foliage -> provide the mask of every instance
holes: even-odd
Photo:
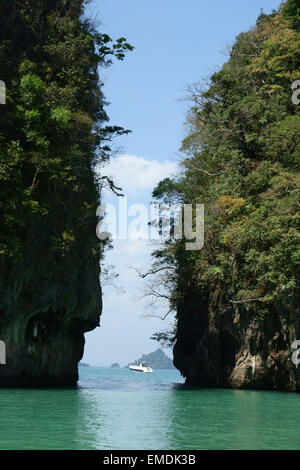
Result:
[[[96,237],[96,208],[99,202],[99,194],[104,176],[95,177],[95,166],[106,161],[110,155],[110,142],[114,135],[128,132],[119,127],[107,125],[108,119],[99,71],[111,64],[113,56],[122,61],[126,52],[133,49],[122,37],[114,43],[109,36],[96,30],[92,22],[84,16],[85,0],[16,0],[12,2],[0,0],[0,47],[1,79],[6,81],[7,95],[7,105],[1,107],[2,123],[0,130],[0,187],[1,191],[0,210],[0,288],[1,292],[0,311],[4,315],[8,310],[8,293],[19,283],[12,308],[31,309],[34,285],[42,281],[68,285],[73,280],[74,295],[79,296],[80,279],[89,268],[99,275],[99,258],[103,249]],[[21,299],[24,305],[20,307]]]
[[[278,311],[283,314],[299,308],[300,278],[299,224],[300,178],[300,106],[293,105],[291,85],[293,81],[300,78],[300,63],[299,0],[290,0],[270,15],[261,14],[256,27],[238,36],[227,61],[219,72],[213,74],[208,88],[199,90],[199,86],[192,90],[193,105],[188,115],[187,124],[189,132],[182,144],[182,150],[185,155],[183,162],[183,174],[173,181],[169,179],[161,182],[153,193],[154,197],[169,203],[180,200],[189,203],[205,203],[205,247],[197,253],[184,251],[182,242],[173,243],[155,256],[157,263],[176,270],[176,284],[172,297],[175,302],[172,307],[178,312],[189,297],[199,294],[202,299],[213,308],[219,308],[231,312],[237,308],[246,308],[259,317]]]

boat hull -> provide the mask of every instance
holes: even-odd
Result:
[[[132,371],[136,372],[149,373],[153,373],[153,370],[149,367],[133,366],[129,366],[129,369]]]

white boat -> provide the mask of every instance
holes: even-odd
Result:
[[[153,373],[153,371],[149,366],[147,363],[143,362],[138,365],[134,365],[134,364],[129,366],[129,369],[133,371],[140,372],[149,373]]]

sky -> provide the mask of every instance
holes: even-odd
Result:
[[[95,20],[100,30],[108,34],[114,39],[125,37],[135,48],[133,52],[129,52],[123,62],[115,62],[112,67],[99,71],[104,86],[103,90],[109,104],[107,111],[112,125],[119,125],[133,132],[115,141],[113,156],[108,166],[100,171],[114,179],[116,184],[121,187],[128,200],[128,207],[135,203],[150,204],[152,190],[161,179],[174,175],[179,171],[180,143],[186,134],[185,117],[189,107],[187,87],[196,83],[205,82],[212,73],[218,70],[228,58],[227,51],[238,34],[253,27],[262,8],[266,14],[279,7],[280,0],[254,0],[248,1],[232,0],[117,0],[93,0],[86,14]],[[104,285],[103,290],[104,305],[101,320],[101,327],[85,335],[86,343],[83,361],[95,365],[108,366],[115,361],[123,366],[160,346],[149,338],[154,332],[168,329],[172,324],[172,316],[163,322],[159,317],[166,313],[167,306],[159,304],[154,308],[149,306],[149,299],[143,297],[146,285],[139,277],[133,267],[143,272],[150,270],[153,245],[149,240],[114,240],[114,248],[107,253],[105,263],[114,266],[119,275],[115,285]],[[113,205],[118,215],[118,198],[106,192],[103,200]],[[164,351],[171,356],[172,351]],[[135,219],[129,216],[128,222]]]

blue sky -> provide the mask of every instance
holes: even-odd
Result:
[[[120,147],[105,173],[113,177],[122,186],[131,203],[150,202],[152,188],[163,177],[174,174],[179,157],[178,150],[185,134],[184,121],[189,104],[185,99],[187,85],[205,80],[227,60],[226,51],[238,34],[254,25],[262,7],[267,14],[280,5],[279,0],[254,0],[250,2],[238,0],[125,0],[94,0],[89,7],[89,16],[97,19],[99,28],[114,39],[125,37],[136,48],[121,62],[117,62],[110,68],[100,72],[105,94],[110,104],[107,110],[112,123],[133,131],[115,143]],[[144,270],[149,266],[151,247],[144,241],[116,241],[114,250],[107,254],[107,264],[115,264],[120,274],[118,291],[110,287],[104,288],[104,308],[102,318],[102,327],[86,335],[86,347],[84,360],[92,364],[107,365],[116,361],[123,365],[156,348],[157,344],[148,339],[153,332],[167,327],[158,318],[143,319],[147,300],[136,300],[142,289],[141,282],[127,266],[132,265]],[[117,203],[111,196],[107,195],[106,201]]]
[[[148,158],[167,159],[173,158],[179,147],[183,134],[183,123],[187,104],[179,100],[185,97],[186,86],[205,78],[220,67],[226,59],[224,53],[227,45],[232,43],[236,35],[254,25],[262,7],[267,13],[279,6],[280,0],[208,0],[94,0],[90,9],[101,21],[103,30],[108,32],[114,39],[123,36],[135,47],[134,52],[128,54],[124,62],[117,63],[102,74],[105,84],[105,93],[111,104],[109,108],[109,114],[113,122],[132,130],[132,135],[122,141],[128,152]]]

